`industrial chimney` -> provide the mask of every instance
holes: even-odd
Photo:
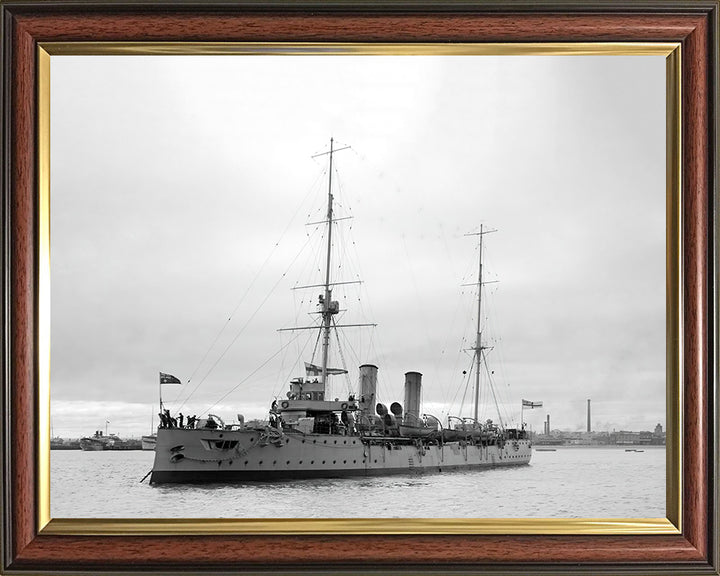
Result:
[[[587,433],[591,433],[591,401],[589,398],[587,401]]]
[[[366,411],[373,412],[375,405],[376,398],[377,378],[378,367],[371,364],[364,364],[359,367],[359,387],[360,399],[359,406],[361,410]]]
[[[546,428],[546,435],[550,436],[550,415],[548,414],[547,413],[545,426]]]
[[[418,372],[407,372],[405,375],[405,414],[420,417],[421,382],[422,374]]]

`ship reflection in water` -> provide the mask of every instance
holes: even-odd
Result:
[[[541,518],[545,517],[578,518],[665,517],[665,448],[650,446],[642,452],[625,453],[625,447],[557,447],[555,452],[536,452],[529,466],[416,475],[412,474],[359,478],[296,480],[277,482],[251,482],[243,484],[186,484],[150,485],[138,481],[152,465],[153,452],[136,451],[112,452],[52,451],[51,456],[51,512],[53,517],[144,518],[327,518],[367,517],[370,502],[374,518]],[[508,499],[509,488],[514,496]]]

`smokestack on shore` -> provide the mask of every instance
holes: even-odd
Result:
[[[407,372],[405,375],[405,414],[410,414],[419,417],[420,413],[421,384],[422,374],[418,372]]]
[[[359,404],[360,409],[366,411],[373,413],[375,408],[377,381],[377,377],[378,367],[371,364],[364,364],[359,367],[359,389],[360,393]]]
[[[549,436],[550,434],[550,415],[548,414],[546,415],[545,430],[545,434]]]
[[[591,433],[591,401],[589,398],[587,401],[587,433]]]

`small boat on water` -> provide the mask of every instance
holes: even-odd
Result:
[[[142,450],[147,451],[151,451],[155,450],[156,442],[156,434],[153,433],[154,425],[153,427],[154,414],[153,416],[154,408],[151,412],[151,420],[150,435],[143,435],[141,438],[141,446]]]
[[[147,451],[151,451],[155,450],[157,437],[156,435],[146,435],[141,437],[141,444],[142,450]]]
[[[450,417],[445,427],[437,417],[421,412],[422,374],[415,371],[405,372],[404,403],[393,402],[388,409],[377,397],[378,365],[368,364],[359,365],[356,391],[341,399],[326,397],[329,376],[347,374],[347,369],[328,367],[328,353],[333,333],[340,328],[364,326],[360,324],[337,324],[335,318],[340,311],[339,301],[333,299],[333,289],[336,284],[331,277],[332,232],[336,222],[333,203],[332,170],[333,155],[338,152],[330,140],[329,160],[326,229],[327,244],[323,283],[307,287],[323,289],[317,301],[319,323],[291,330],[317,330],[322,360],[305,362],[306,375],[291,379],[285,399],[273,401],[267,425],[247,425],[239,414],[237,422],[227,423],[215,414],[200,418],[189,426],[167,414],[157,431],[155,456],[149,483],[218,482],[236,482],[310,478],[386,475],[528,465],[532,456],[531,440],[523,426],[516,428],[478,420],[478,397],[481,369],[486,366],[486,347],[481,340],[482,244],[483,228],[476,234],[480,238],[476,337],[474,346],[475,396],[474,418]],[[180,383],[174,376],[161,373],[161,383]]]

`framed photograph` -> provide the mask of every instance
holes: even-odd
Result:
[[[546,2],[528,7],[499,3],[115,3],[3,2],[3,31],[3,486],[3,570],[13,573],[75,571],[200,572],[571,572],[718,573],[717,502],[716,236],[717,2],[616,5]]]

